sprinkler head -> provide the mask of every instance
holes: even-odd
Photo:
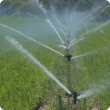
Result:
[[[69,62],[70,60],[72,56],[73,55],[65,55],[66,59],[67,57]]]
[[[77,98],[77,92],[74,92],[74,104],[76,104]]]

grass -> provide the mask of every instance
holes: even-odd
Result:
[[[0,77],[0,106],[5,110],[28,110],[32,109],[36,107],[41,103],[48,104],[47,110],[57,110],[62,108],[62,110],[66,109],[67,103],[62,101],[61,98],[65,98],[66,94],[64,90],[58,86],[55,82],[48,78],[39,68],[39,67],[32,62],[23,55],[16,50],[16,48],[11,45],[6,41],[5,37],[8,36],[13,38],[20,42],[21,45],[26,49],[37,59],[49,70],[67,87],[66,78],[66,58],[63,57],[41,46],[11,30],[0,26]],[[110,62],[110,57],[109,59],[110,51],[110,46],[109,42],[110,42],[109,32],[110,24],[102,28],[103,33],[99,30],[93,33],[86,35],[84,40],[72,46],[70,50],[70,54],[74,56],[86,53],[95,51],[94,53],[89,55],[71,60],[70,79],[70,91],[76,91],[79,93],[90,88],[91,89],[96,89],[101,91],[88,98],[80,99],[78,103],[78,108],[84,110],[90,110],[97,101],[99,106],[102,110],[106,110],[110,105],[109,93],[110,89],[109,90]],[[65,55],[65,51],[57,46],[59,44],[59,39],[48,24],[47,25],[43,19],[22,18],[18,17],[7,17],[0,17],[0,22],[9,26],[25,34],[26,35],[31,37],[36,40],[41,42],[62,53]],[[94,104],[90,106],[91,100],[94,99]],[[101,86],[104,86],[104,90],[102,90]],[[55,39],[54,41],[49,39]],[[97,25],[93,23],[92,25]],[[87,27],[88,29],[92,27]],[[61,100],[61,105],[59,104]],[[82,30],[83,32],[86,30]],[[72,101],[71,104],[72,106]]]
[[[6,109],[13,110],[19,110],[17,109],[26,110],[33,108],[31,107],[37,106],[37,102],[38,104],[45,91],[43,90],[46,89],[48,85],[44,85],[44,83],[48,82],[45,80],[49,79],[43,74],[42,75],[42,71],[31,62],[26,59],[20,54],[17,51],[13,50],[14,51],[6,52],[5,55],[0,56],[0,76],[1,74],[0,81],[0,85],[1,89],[0,94],[0,105],[3,109],[8,110]]]

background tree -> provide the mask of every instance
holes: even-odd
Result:
[[[41,2],[42,4],[45,8],[47,10],[51,11],[50,7],[52,6],[50,5],[53,5],[57,13],[61,13],[65,11],[65,9],[69,8],[69,11],[74,10],[72,9],[76,6],[78,7],[76,7],[78,11],[88,12],[89,13],[96,8],[98,8],[98,6],[102,6],[104,3],[105,5],[105,8],[108,4],[108,2],[105,3],[105,1],[101,0],[94,0],[96,1],[90,0],[39,0],[40,4]],[[4,9],[10,8],[11,9],[7,10],[3,13],[2,14],[10,15],[14,13],[17,13],[17,15],[22,16],[24,16],[27,12],[30,13],[37,15],[43,15],[42,11],[37,7],[36,0],[4,0],[1,4],[1,10]],[[98,16],[97,20],[105,20],[109,19],[110,15],[110,8],[107,8],[107,9],[101,12],[100,15],[101,16]],[[103,9],[104,7],[104,6],[102,7]],[[100,12],[95,12],[98,13]]]

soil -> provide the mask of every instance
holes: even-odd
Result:
[[[45,107],[41,107],[37,110],[46,110],[44,109],[49,106],[45,105],[43,106]]]
[[[95,105],[95,107],[89,110],[100,110],[100,108],[98,106],[99,103],[97,102]],[[38,110],[45,110],[45,107],[48,107],[48,105],[44,105],[44,106],[39,108]],[[62,98],[62,101],[67,102],[67,98]],[[91,105],[94,101],[94,99],[90,99],[91,101]],[[72,100],[71,97],[70,100]],[[79,109],[78,108],[78,110],[79,110]]]

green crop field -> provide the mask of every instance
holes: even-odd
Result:
[[[66,92],[60,87],[52,80],[35,64],[26,56],[20,52],[6,40],[6,36],[13,38],[17,41],[30,53],[39,61],[50,71],[67,87],[67,72],[66,65],[67,67],[66,61],[67,62],[66,58],[61,56],[58,54],[30,40],[16,32],[8,28],[4,27],[0,24],[0,106],[5,110],[33,110],[39,106],[43,106],[46,105],[46,110],[66,110],[67,102],[65,101],[66,97]],[[106,110],[110,105],[110,87],[109,89],[110,81],[110,40],[109,34],[110,34],[109,28],[110,30],[110,26],[109,24],[97,31],[96,32],[85,35],[85,39],[77,43],[70,48],[70,53],[73,57],[82,54],[89,53],[88,55],[76,58],[71,60],[70,73],[70,91],[74,92],[75,90],[79,94],[86,90],[90,90],[94,93],[89,97],[83,99],[79,99],[77,105],[79,110],[89,110],[95,107],[100,108],[100,110]],[[19,31],[20,32],[52,48],[65,55],[67,50],[58,47],[59,43],[60,45],[59,39],[50,26],[46,23],[44,19],[20,18],[22,17],[12,17],[0,16],[0,23],[1,23]],[[99,24],[102,23],[92,23],[92,25],[88,27],[88,29]],[[86,32],[86,30],[82,29],[81,33],[79,33],[75,36],[78,38],[79,34]],[[70,108],[72,105],[72,100],[70,103]]]

